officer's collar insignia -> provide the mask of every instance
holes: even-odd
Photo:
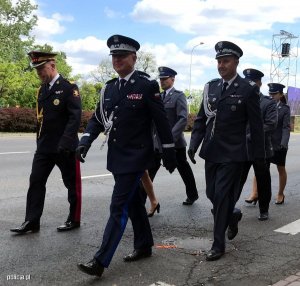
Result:
[[[60,83],[58,79],[56,82],[56,84],[59,84]]]
[[[215,96],[212,100],[214,103],[216,100]]]
[[[239,85],[239,84],[235,82],[234,85],[234,87],[238,87]]]
[[[130,82],[132,84],[136,81],[133,79],[131,79]]]

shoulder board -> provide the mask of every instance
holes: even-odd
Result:
[[[141,71],[137,71],[138,75],[140,78],[144,78],[149,80],[150,79],[150,75],[145,72]]]
[[[211,80],[207,83],[215,82],[221,80],[219,78],[216,78]]]
[[[174,89],[174,91],[172,92],[177,93],[184,93],[182,91]]]
[[[270,100],[274,100],[273,99],[272,97],[267,95],[263,95],[263,98]]]
[[[109,80],[104,84],[109,84],[114,82],[118,79],[116,78],[114,78]]]

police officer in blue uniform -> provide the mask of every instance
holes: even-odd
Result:
[[[243,187],[247,179],[249,171],[252,165],[254,170],[255,175],[257,184],[257,194],[252,194],[250,199],[246,200],[247,204],[248,203],[256,202],[258,198],[259,204],[260,214],[258,219],[262,221],[268,219],[268,215],[269,205],[271,198],[271,185],[270,164],[269,159],[274,155],[271,139],[272,134],[276,127],[278,118],[276,106],[276,102],[269,96],[264,96],[260,91],[260,105],[264,128],[265,149],[266,159],[266,168],[261,170],[257,168],[256,164],[253,160],[251,135],[249,129],[247,133],[247,138],[249,161],[245,163],[242,174],[241,181],[241,187],[240,192],[242,192]],[[260,88],[262,84],[261,80],[264,75],[261,71],[252,68],[248,68],[243,71],[245,78],[256,83],[256,85]],[[256,190],[254,187],[254,193]]]
[[[186,153],[186,141],[184,137],[184,132],[187,122],[187,102],[184,93],[174,88],[174,83],[177,72],[171,68],[162,66],[158,68],[159,74],[160,84],[163,91],[161,95],[167,115],[170,124],[175,145],[177,168],[185,185],[187,198],[183,203],[183,205],[192,205],[198,198],[198,193],[194,176],[191,168],[187,160]],[[153,180],[160,166],[161,158],[161,145],[159,137],[156,133],[154,136],[155,156],[156,162],[155,167],[149,170],[149,174],[152,180]]]
[[[194,123],[188,154],[192,162],[195,162],[194,155],[202,142],[200,155],[205,161],[206,193],[213,205],[214,227],[214,237],[213,244],[210,251],[206,255],[206,260],[211,261],[219,259],[225,253],[225,234],[227,227],[237,228],[238,221],[241,219],[241,213],[233,213],[234,208],[239,194],[240,180],[243,165],[248,159],[246,139],[246,131],[248,122],[252,136],[254,160],[264,163],[264,151],[263,126],[259,104],[259,94],[258,87],[254,84],[240,77],[237,73],[237,67],[239,63],[239,59],[243,53],[240,47],[231,42],[225,41],[220,41],[215,46],[218,71],[222,78],[212,80],[205,85],[203,95],[203,99],[197,116]]]
[[[101,276],[104,269],[108,267],[125,229],[129,217],[132,222],[134,234],[134,252],[124,257],[124,261],[129,262],[152,256],[153,238],[144,202],[139,194],[139,184],[143,173],[153,165],[154,152],[151,127],[153,120],[157,127],[157,131],[162,142],[164,166],[172,173],[176,167],[176,162],[173,138],[165,111],[160,96],[158,82],[150,80],[133,69],[137,58],[136,53],[140,46],[136,40],[120,35],[113,35],[106,41],[112,56],[112,64],[119,77],[108,81],[101,91],[102,96],[96,110],[88,124],[77,149],[77,157],[83,161],[93,141],[103,132],[108,136],[107,169],[113,173],[115,183],[110,208],[110,215],[105,229],[101,246],[92,260],[87,263],[77,264],[80,270],[90,275]]]
[[[78,132],[81,120],[81,101],[77,85],[70,82],[62,77],[57,71],[55,59],[56,54],[52,53],[37,51],[33,51],[28,54],[31,60],[31,66],[36,69],[38,75],[42,83],[37,94],[37,148],[33,160],[30,178],[30,184],[27,195],[27,200],[25,221],[20,227],[11,229],[12,232],[22,234],[29,231],[36,232],[40,230],[40,218],[43,211],[46,189],[46,183],[49,176],[55,165],[58,166],[61,172],[63,181],[68,191],[68,200],[70,204],[69,214],[65,223],[57,228],[58,231],[67,231],[80,227],[81,205],[81,185],[80,164],[75,157],[75,150],[79,141],[78,136]]]
[[[279,178],[279,188],[275,204],[279,205],[283,204],[285,199],[284,190],[286,185],[287,179],[287,175],[285,166],[289,140],[290,136],[290,108],[287,104],[286,99],[284,95],[283,90],[285,86],[279,83],[269,83],[269,94],[273,97],[277,104],[278,118],[278,122],[277,127],[272,136],[272,142],[274,149],[274,156],[270,160],[270,162],[276,165],[278,170]]]

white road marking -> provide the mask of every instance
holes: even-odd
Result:
[[[105,177],[112,176],[112,174],[110,173],[108,174],[95,175],[87,176],[82,176],[81,179],[88,179],[92,178]]]
[[[32,152],[28,151],[23,151],[21,152],[6,152],[0,153],[0,155],[4,155],[19,154],[28,154]]]
[[[274,231],[288,234],[295,235],[299,233],[300,231],[300,219],[298,220],[297,220],[282,227],[275,230]]]
[[[159,282],[155,282],[155,283],[148,286],[176,286],[174,284],[170,285],[172,284],[163,283],[165,282],[157,281]]]

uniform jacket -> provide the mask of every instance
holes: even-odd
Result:
[[[204,159],[211,162],[219,163],[248,161],[248,156],[246,140],[246,131],[247,123],[249,123],[254,149],[253,151],[255,159],[260,159],[265,157],[264,147],[263,124],[259,104],[259,95],[258,88],[253,82],[253,85],[238,75],[227,89],[223,95],[221,95],[222,83],[222,79],[211,80],[208,84],[208,104],[212,111],[216,111],[216,117],[208,119],[204,107],[204,100],[202,101],[199,112],[195,120],[191,138],[190,147],[196,151],[201,144],[200,156]]]
[[[290,136],[290,110],[289,106],[281,102],[280,102],[278,106],[277,105],[278,117],[278,122],[277,127],[272,135],[272,142],[274,149],[275,150],[279,150],[281,145],[285,148],[287,149]]]
[[[46,84],[42,84],[38,91],[37,100],[37,152],[44,153],[56,153],[59,146],[74,152],[79,142],[78,135],[81,119],[81,101],[78,88],[76,84],[72,84],[61,76],[60,76],[53,85],[51,89],[49,90]]]
[[[118,174],[144,171],[153,165],[154,161],[154,151],[152,135],[152,119],[155,124],[158,134],[163,145],[174,145],[170,127],[159,92],[159,87],[157,81],[152,81],[135,71],[126,84],[123,94],[120,94],[118,78],[107,82],[104,94],[104,109],[109,117],[113,111],[113,124],[109,136],[108,142],[107,165],[107,169],[113,173]],[[100,133],[104,131],[103,121],[100,115],[100,103],[98,103],[97,109],[89,121],[84,134],[80,141],[80,145],[90,146]]]
[[[270,158],[274,155],[272,142],[271,141],[272,134],[276,128],[278,119],[278,115],[275,100],[273,99],[269,96],[264,96],[261,92],[260,95],[260,106],[263,122],[265,141],[265,148],[266,158]],[[249,134],[247,134],[248,141],[249,155],[250,160],[253,161],[253,153],[252,155],[253,147],[251,141],[250,130],[248,129]]]
[[[187,122],[187,103],[186,98],[183,92],[172,88],[163,100],[164,107],[166,111],[169,122],[172,129],[172,133],[175,145],[175,148],[182,148],[187,146],[186,141],[184,137],[184,132]],[[160,145],[159,138],[155,135],[155,148],[161,149],[159,145]]]

